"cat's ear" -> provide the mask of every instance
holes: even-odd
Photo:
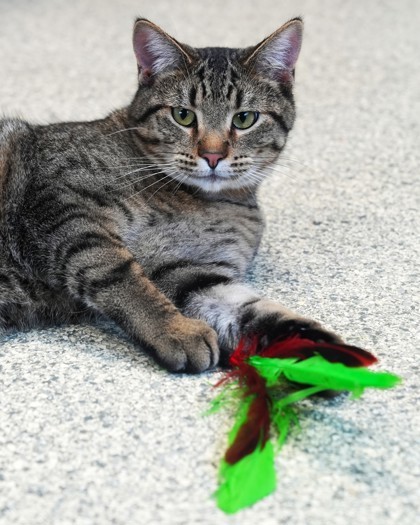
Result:
[[[155,76],[161,72],[183,66],[187,64],[191,63],[192,59],[184,47],[174,39],[157,26],[146,19],[138,19],[135,24],[133,35],[133,46],[137,61],[139,73],[139,80],[141,83],[150,84]]]
[[[303,31],[303,21],[299,18],[295,18],[286,23],[280,28],[265,39],[253,49],[244,64],[251,66],[258,72],[280,82],[292,82],[294,77],[294,71],[301,47]]]

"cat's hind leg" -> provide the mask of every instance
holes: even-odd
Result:
[[[8,269],[0,256],[0,334],[12,329],[19,328],[23,328],[23,317],[22,312],[28,305],[27,295],[19,283],[13,270]]]

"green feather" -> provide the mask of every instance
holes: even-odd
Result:
[[[274,451],[271,443],[267,442],[264,447],[259,446],[252,452],[233,465],[229,464],[222,459],[219,472],[219,487],[215,494],[218,507],[225,512],[230,514],[249,506],[272,493],[276,487],[276,480],[274,462]],[[241,401],[233,428],[229,431],[228,442],[230,446],[233,442],[240,428],[246,421],[249,407],[255,396],[251,395],[246,397]]]
[[[250,506],[272,493],[276,487],[276,478],[274,460],[274,448],[269,440],[263,448],[259,447],[236,463],[232,465],[223,460],[222,461],[219,473],[220,484],[218,489],[215,494],[218,507],[226,513],[231,514],[246,507]]]
[[[367,387],[382,388],[391,388],[400,382],[400,378],[393,374],[386,372],[375,372],[362,367],[348,367],[340,363],[331,363],[319,355],[303,360],[292,358],[283,359],[254,356],[249,359],[249,363],[256,368],[261,375],[266,379],[269,386],[273,386],[282,376],[291,381],[315,386],[325,389],[351,391],[355,397],[359,397]]]

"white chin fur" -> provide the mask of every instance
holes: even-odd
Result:
[[[188,184],[193,185],[200,188],[207,192],[211,192],[215,193],[225,189],[231,189],[234,187],[241,187],[238,183],[240,181],[231,181],[228,179],[222,179],[220,178],[211,180],[211,177],[204,177],[202,178],[189,178],[187,181]]]
[[[203,190],[210,193],[216,193],[225,190],[239,189],[242,188],[249,187],[253,184],[245,175],[238,177],[219,177],[215,178],[210,175],[197,177],[174,174],[173,178],[186,184]]]

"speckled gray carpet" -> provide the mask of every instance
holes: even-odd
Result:
[[[376,351],[382,367],[404,376],[404,385],[391,391],[369,392],[358,402],[343,398],[305,402],[301,409],[302,432],[293,432],[278,461],[278,490],[272,497],[229,519],[216,509],[210,495],[215,488],[217,468],[231,421],[226,413],[204,418],[218,373],[195,377],[167,375],[110,327],[73,326],[11,335],[0,340],[0,523],[7,525],[123,525],[176,524],[413,525],[418,517],[420,473],[418,391],[419,266],[420,80],[420,9],[418,1],[229,1],[104,1],[0,0],[0,112],[21,115],[39,122],[96,118],[129,101],[136,84],[136,68],[130,45],[133,18],[140,13],[163,26],[178,39],[196,45],[248,45],[260,39],[292,16],[303,14],[306,22],[304,46],[297,72],[298,121],[283,165],[262,188],[261,201],[269,224],[251,279],[267,294],[339,331],[350,342]]]

